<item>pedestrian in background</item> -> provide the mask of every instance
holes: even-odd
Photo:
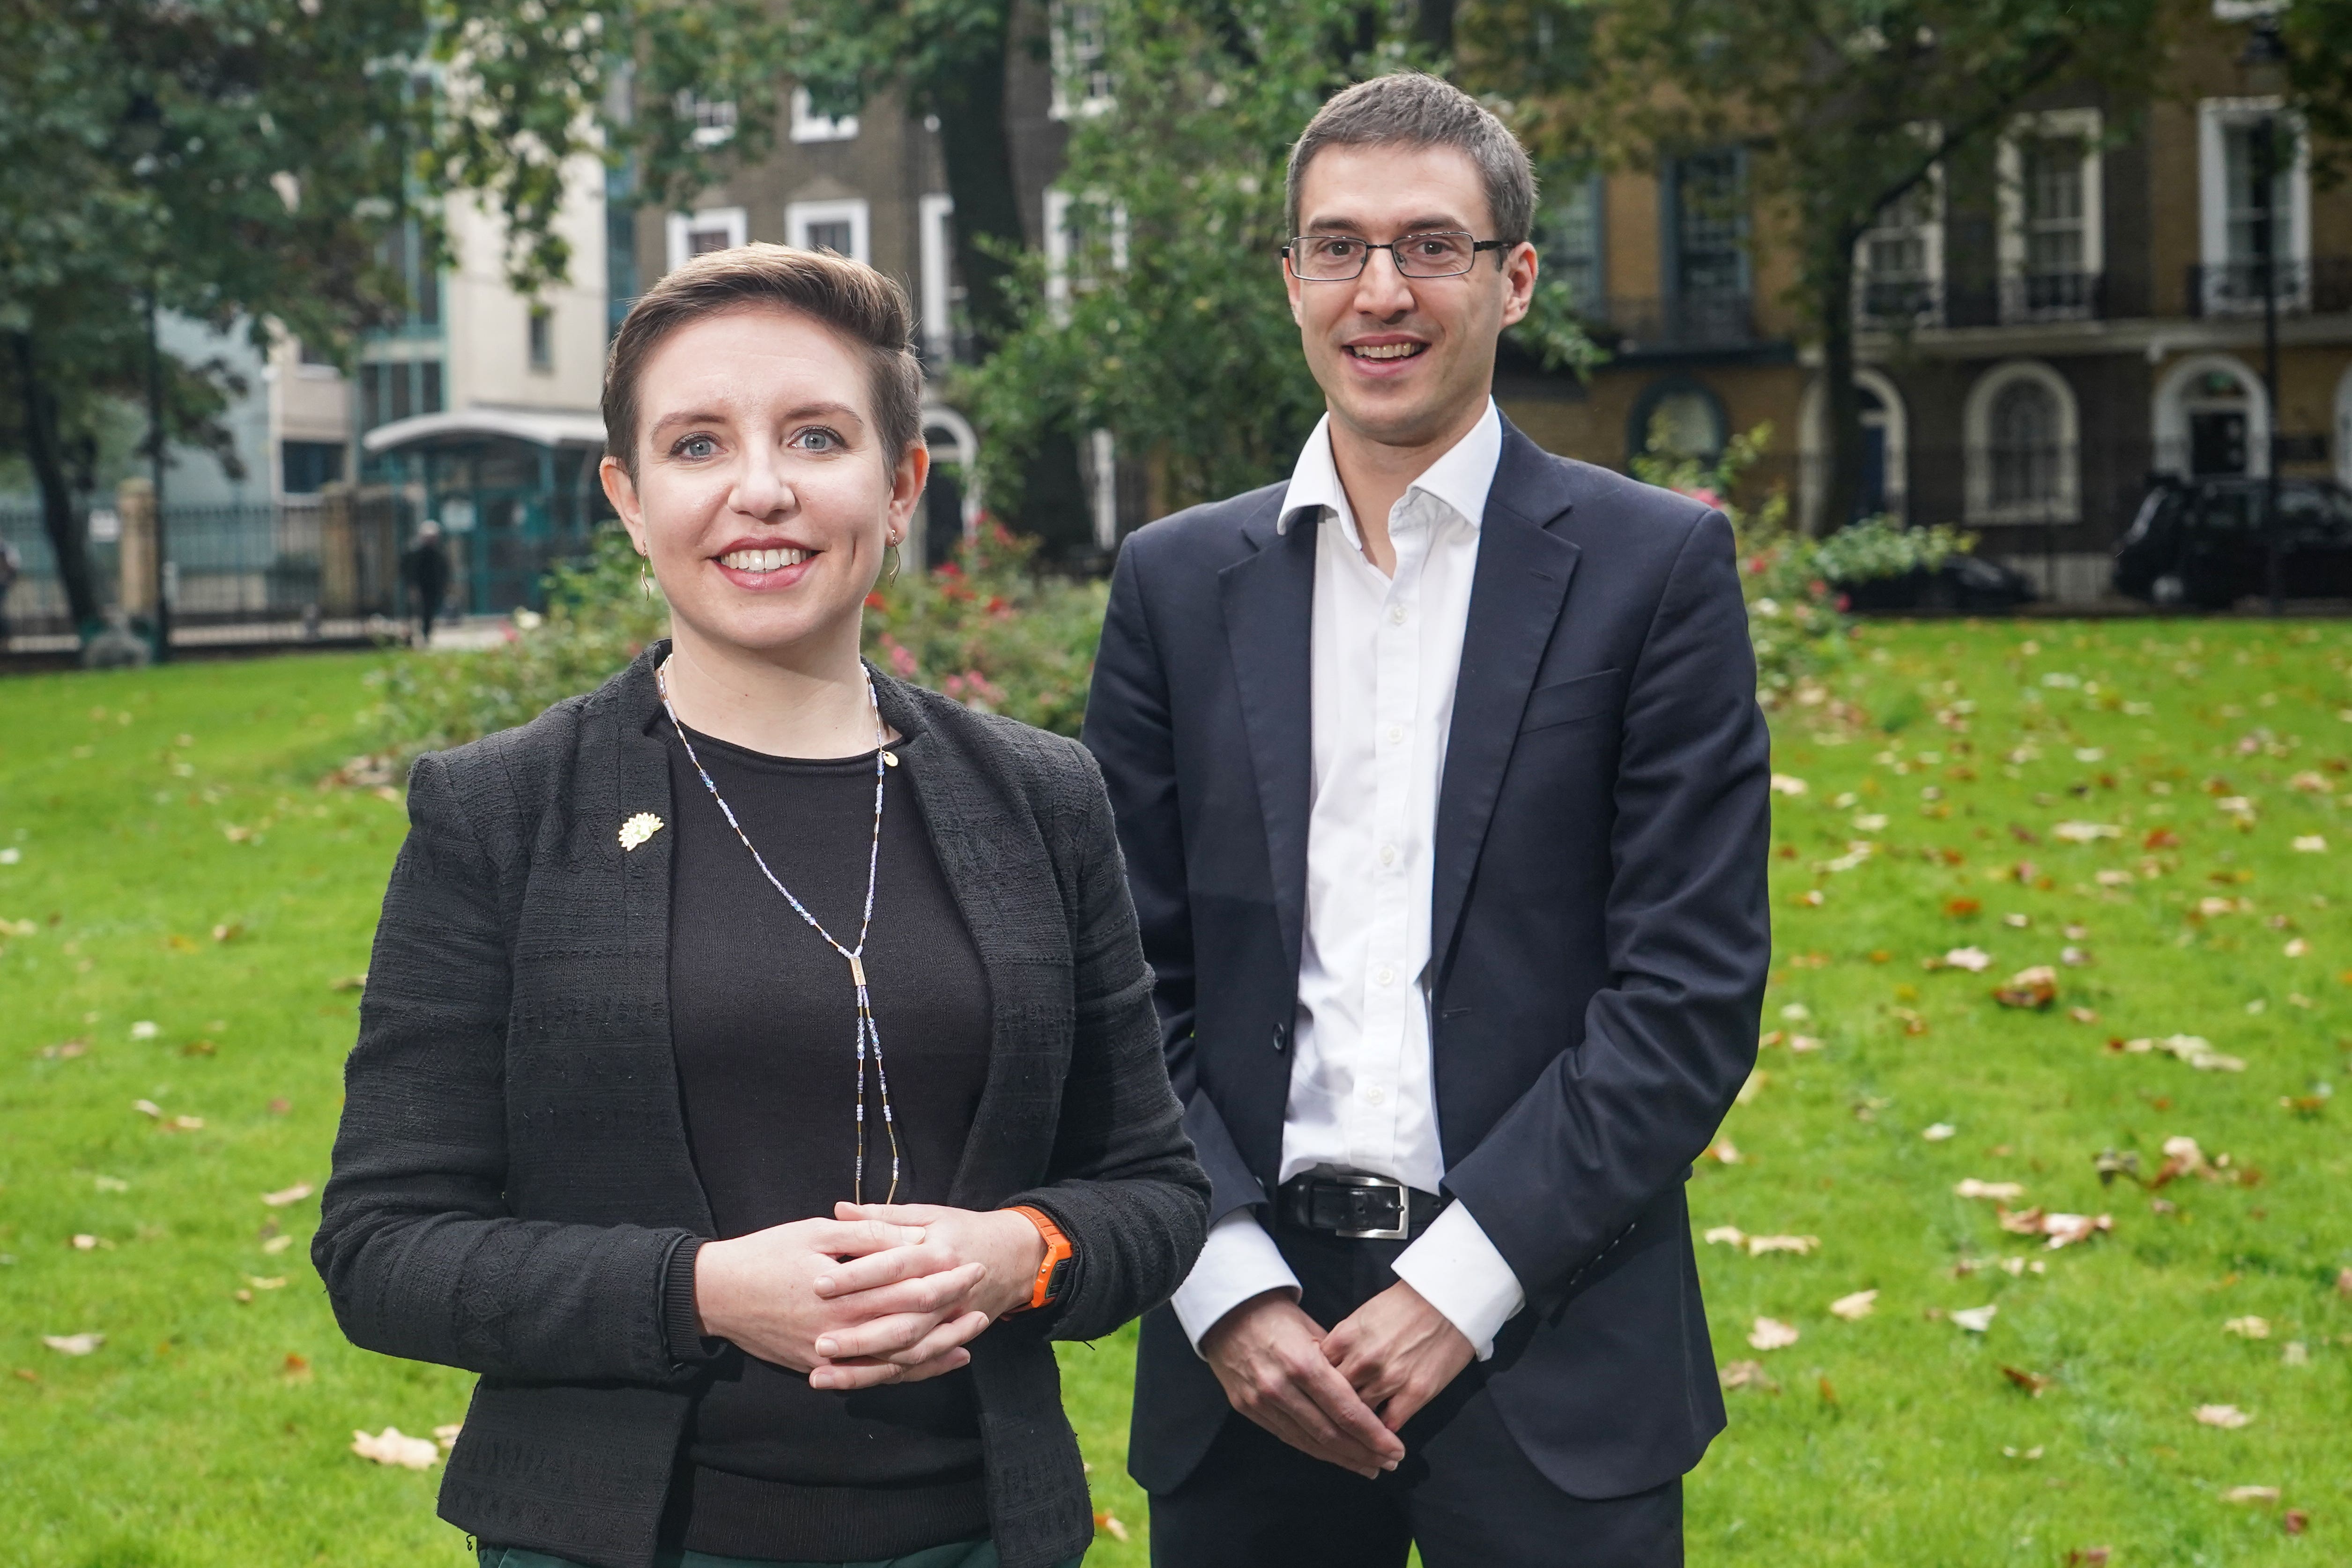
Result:
[[[5,542],[0,542],[0,654],[8,651],[12,635],[6,614],[6,600],[10,591],[22,574],[21,559],[16,547]]]
[[[420,525],[414,542],[402,559],[402,579],[415,597],[420,628],[416,646],[429,646],[435,621],[446,594],[450,575],[450,566],[437,521],[427,520]]]

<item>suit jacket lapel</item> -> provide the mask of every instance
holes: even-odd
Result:
[[[1280,492],[1244,528],[1244,535],[1255,552],[1219,574],[1225,626],[1265,832],[1276,908],[1286,951],[1286,973],[1296,973],[1301,949],[1312,773],[1311,699],[1311,622],[1316,540],[1321,529],[1304,516],[1278,534]]]
[[[1443,975],[1532,681],[1558,620],[1581,549],[1551,531],[1570,510],[1567,481],[1559,465],[1507,421],[1503,451],[1483,521],[1436,816],[1433,874],[1432,979]]]

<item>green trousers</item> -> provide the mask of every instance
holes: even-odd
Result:
[[[999,1568],[999,1556],[992,1540],[982,1539],[933,1547],[888,1560],[853,1563],[792,1563],[720,1556],[692,1551],[659,1554],[656,1568]],[[477,1550],[480,1568],[581,1568],[571,1561],[520,1548],[483,1545]],[[1083,1554],[1067,1560],[1057,1568],[1081,1568]]]

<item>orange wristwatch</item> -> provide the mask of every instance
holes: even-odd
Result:
[[[1058,1300],[1067,1279],[1074,1253],[1073,1244],[1049,1216],[1032,1205],[1016,1205],[1010,1211],[1025,1216],[1038,1230],[1045,1244],[1045,1253],[1034,1279],[1031,1296],[1025,1303],[1011,1310],[1015,1313],[1045,1307]]]

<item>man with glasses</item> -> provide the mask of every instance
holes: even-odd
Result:
[[[1691,1248],[1683,1183],[1751,1068],[1767,959],[1768,753],[1728,525],[1707,507],[1542,451],[1501,418],[1490,394],[1499,333],[1525,314],[1537,273],[1529,162],[1495,117],[1435,78],[1401,72],[1334,97],[1292,151],[1285,285],[1328,410],[1286,482],[1168,518],[1129,539],[1118,561],[1085,730],[1109,786],[1156,984],[1171,1070],[1213,1190],[1210,1243],[1172,1303],[1144,1321],[1129,1468],[1152,1496],[1153,1561],[1174,1568],[1391,1568],[1415,1542],[1428,1568],[1680,1563],[1681,1479],[1725,1421]]]

